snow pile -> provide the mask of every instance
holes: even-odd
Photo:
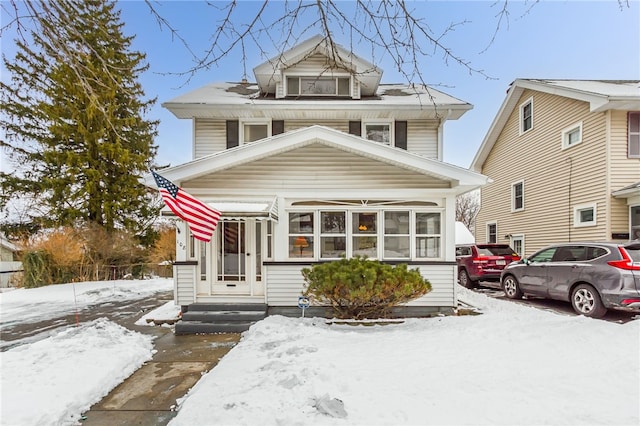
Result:
[[[2,410],[0,423],[4,425],[66,425],[77,424],[80,414],[102,399],[115,387],[152,357],[153,351],[152,337],[130,331],[106,319],[101,318],[64,331],[56,335],[32,344],[20,346],[0,354],[2,394]]]

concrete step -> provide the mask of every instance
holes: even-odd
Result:
[[[238,310],[228,311],[193,311],[190,309],[182,315],[182,321],[219,322],[236,322],[234,321],[245,322],[258,321],[264,319],[266,316],[266,311],[242,311]]]
[[[238,321],[236,322],[216,322],[216,323],[196,321],[181,321],[175,324],[175,334],[178,335],[190,334],[209,333],[241,333],[249,329],[255,322],[251,321],[243,322]]]
[[[247,303],[195,303],[188,305],[188,312],[199,311],[262,311],[267,312],[267,304]]]

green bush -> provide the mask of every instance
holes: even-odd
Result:
[[[355,257],[316,265],[311,268],[304,268],[302,272],[305,282],[304,296],[309,297],[322,304],[327,304],[332,306],[338,318],[352,318],[356,319],[375,318],[384,318],[388,317],[393,307],[410,301],[426,294],[432,289],[429,281],[423,278],[417,269],[409,270],[406,264],[401,264],[394,266],[360,257]]]

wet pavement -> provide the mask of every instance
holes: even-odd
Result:
[[[203,375],[214,367],[240,339],[240,334],[235,333],[217,334],[175,335],[172,327],[160,326],[139,326],[134,323],[147,313],[173,299],[173,291],[158,293],[150,298],[105,303],[89,307],[79,312],[78,318],[73,314],[33,323],[11,325],[3,328],[0,344],[0,350],[5,351],[10,348],[44,339],[65,329],[76,325],[76,321],[85,322],[104,317],[128,329],[152,336],[155,352],[153,357],[90,409],[82,417],[81,424],[103,426],[134,425],[166,425],[176,414],[177,400],[185,396]]]

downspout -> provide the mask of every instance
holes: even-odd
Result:
[[[569,163],[569,167],[568,188],[568,209],[569,213],[568,234],[568,242],[571,242],[571,230],[572,224],[571,224],[573,216],[571,194],[572,196],[572,158],[568,157],[566,161]]]
[[[452,110],[448,109],[445,117],[440,119],[440,123],[438,127],[437,135],[438,143],[438,153],[437,158],[439,161],[443,161],[443,128],[445,123],[449,118],[452,114]]]

